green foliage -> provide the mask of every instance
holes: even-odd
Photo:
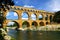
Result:
[[[11,40],[15,40],[15,38],[11,37]]]
[[[29,23],[26,21],[22,23],[24,24],[22,25],[27,25]]]
[[[60,11],[57,12],[56,11],[53,19],[54,22],[60,23]]]
[[[2,34],[2,31],[0,29],[0,40],[4,40],[4,38]]]
[[[7,8],[9,10],[11,5],[12,7],[14,4],[13,0],[0,0],[0,25],[1,23],[0,29],[3,25],[3,23],[5,19],[6,19],[3,15]]]
[[[13,6],[14,4],[13,0],[0,0],[0,6],[5,12],[6,10],[4,9],[8,9],[9,11],[9,6]]]

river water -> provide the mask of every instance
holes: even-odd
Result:
[[[8,32],[8,36],[9,35],[13,37],[17,40],[60,40],[60,32],[58,31],[20,31],[12,30],[12,29]]]

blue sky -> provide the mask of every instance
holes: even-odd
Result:
[[[40,10],[43,10],[51,12],[59,11],[60,9],[60,0],[13,0],[15,4],[15,6],[20,6],[24,7],[33,8]],[[18,19],[17,14],[14,12],[7,12],[10,14],[6,14],[10,16],[7,16],[7,19],[13,19],[11,18],[16,19]],[[23,18],[27,18],[27,15],[25,14],[24,13]],[[14,16],[13,17],[13,15],[14,15]],[[34,15],[33,14],[33,16],[34,16]],[[40,17],[41,17],[41,16],[40,15]],[[32,19],[33,19],[33,18],[32,17]]]
[[[20,6],[24,7],[33,8],[40,10],[43,10],[51,12],[55,12],[60,10],[60,0],[13,0],[15,4],[15,6]],[[18,19],[17,14],[14,12],[8,12],[7,17],[6,15],[7,19]],[[26,20],[28,16],[25,14],[23,14],[23,18],[26,18]],[[33,13],[31,20],[32,19],[36,19]],[[42,17],[41,15],[40,17]]]
[[[14,0],[15,5],[18,6],[28,7],[37,9],[42,10],[51,11],[49,12],[54,12],[60,10],[60,0]]]

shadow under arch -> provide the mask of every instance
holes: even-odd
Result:
[[[33,21],[32,24],[33,27],[37,27],[38,25],[36,21]]]
[[[29,16],[28,12],[24,12],[26,11],[22,12],[21,16],[22,14],[22,19],[24,19],[28,20]]]
[[[53,18],[52,19],[52,15],[50,15],[50,22],[52,22]]]
[[[48,23],[50,22],[46,22],[46,25],[50,24]]]
[[[45,18],[45,20],[48,20],[48,15],[46,15]]]
[[[10,11],[6,13],[6,19],[11,20],[17,20],[19,16],[18,12],[14,11]]]
[[[40,22],[40,24],[39,22],[40,26],[44,26],[44,22]]]
[[[25,21],[22,23],[22,27],[25,28],[30,26],[29,22]]]

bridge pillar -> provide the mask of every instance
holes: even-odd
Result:
[[[28,20],[32,19],[31,18],[31,13],[29,11]]]
[[[29,29],[32,29],[32,26],[30,21],[30,24]]]
[[[45,14],[43,14],[43,19],[45,22]]]
[[[18,11],[18,19],[22,19],[22,11]]]
[[[39,20],[38,16],[39,16],[37,12],[36,17],[37,15],[36,20]]]
[[[19,23],[19,28],[22,28],[22,20],[19,20],[18,25]]]

